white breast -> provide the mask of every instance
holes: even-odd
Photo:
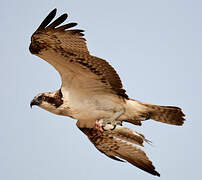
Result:
[[[95,121],[100,119],[103,118],[110,118],[114,113],[115,112],[120,111],[123,107],[122,101],[118,97],[118,96],[111,94],[102,94],[87,95],[89,94],[82,90],[77,89],[73,91],[62,88],[62,91],[64,98],[65,103],[67,103],[69,108],[70,108],[72,115],[72,117],[78,120],[79,122],[79,126],[82,127],[92,128],[94,125]]]

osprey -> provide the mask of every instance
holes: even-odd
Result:
[[[58,26],[66,20],[68,14],[64,14],[51,23],[56,14],[55,8],[43,21],[31,37],[31,43],[29,49],[31,53],[38,56],[46,61],[54,67],[60,74],[62,81],[62,85],[60,89],[54,92],[47,92],[38,94],[31,102],[30,106],[36,105],[48,111],[58,115],[68,116],[77,120],[77,125],[80,130],[85,133],[98,150],[114,160],[123,161],[123,159],[143,170],[156,176],[160,176],[144,152],[137,146],[143,146],[143,142],[149,142],[143,135],[126,127],[122,126],[122,122],[127,122],[140,126],[143,120],[152,119],[156,121],[179,126],[183,125],[185,119],[182,111],[179,107],[167,106],[161,106],[143,103],[139,101],[129,98],[122,86],[121,80],[116,72],[110,64],[105,60],[91,55],[88,50],[82,29],[70,29],[78,24],[76,23],[70,23]]]

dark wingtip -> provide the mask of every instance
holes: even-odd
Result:
[[[45,29],[52,29],[56,27],[62,23],[67,19],[68,15],[66,13],[62,15],[58,18]]]
[[[72,22],[74,23],[69,23],[64,25],[57,28],[55,29],[58,31],[63,31],[67,29],[71,28],[77,25],[77,23],[76,23]]]
[[[54,8],[49,14],[53,14],[56,15],[57,9],[58,8]]]
[[[57,11],[56,7],[55,9],[53,9],[43,21],[40,25],[37,30],[41,30],[45,28],[52,20],[55,16]]]
[[[48,14],[47,18],[49,16],[53,16],[51,15],[55,16],[57,11],[57,8],[55,8]]]
[[[50,15],[51,14],[55,16],[57,11],[57,8],[55,8],[48,14]]]
[[[154,175],[158,176],[159,178],[160,176],[160,172],[159,174],[156,170]]]

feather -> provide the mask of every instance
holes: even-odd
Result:
[[[78,128],[85,134],[86,134],[89,139],[99,151],[103,153],[110,158],[116,160],[120,161],[119,160],[123,159],[127,161],[133,165],[151,174],[156,176],[160,176],[160,175],[155,169],[155,168],[152,163],[148,158],[144,151],[143,151],[135,145],[136,144],[140,141],[135,142],[134,138],[133,136],[129,136],[128,137],[129,129],[132,134],[138,136],[139,133],[132,133],[133,131],[130,129],[123,127],[123,129],[119,128],[118,129],[118,130],[112,131],[114,130],[110,131],[99,132],[99,131],[95,129],[83,128]],[[136,143],[135,144],[129,144],[128,142],[131,142]],[[120,131],[122,131],[121,135],[120,137]],[[124,129],[125,133],[122,133]],[[144,141],[144,138],[141,139]],[[141,145],[141,143],[139,143],[139,145]]]
[[[58,18],[45,29],[49,30],[47,29],[52,29],[64,22],[67,18],[69,16],[66,14],[61,15],[59,18]]]
[[[77,23],[70,23],[66,24],[57,28],[56,27],[56,31],[63,31],[67,29],[71,28],[77,25]]]
[[[40,30],[46,29],[45,28],[52,20],[55,16],[57,11],[56,7],[55,9],[51,11],[48,15],[43,21],[38,28],[37,31]]]

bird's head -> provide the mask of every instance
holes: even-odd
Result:
[[[57,92],[51,92],[41,93],[34,97],[35,98],[31,101],[30,106],[31,107],[35,105],[40,107],[50,112],[55,112],[59,106],[63,104],[63,101],[59,91],[55,91]]]
[[[49,93],[40,93],[36,96],[35,96],[33,100],[31,101],[30,106],[32,109],[32,106],[36,105],[37,106],[42,107],[42,108],[50,105],[49,101],[51,100],[49,100],[50,96]]]

